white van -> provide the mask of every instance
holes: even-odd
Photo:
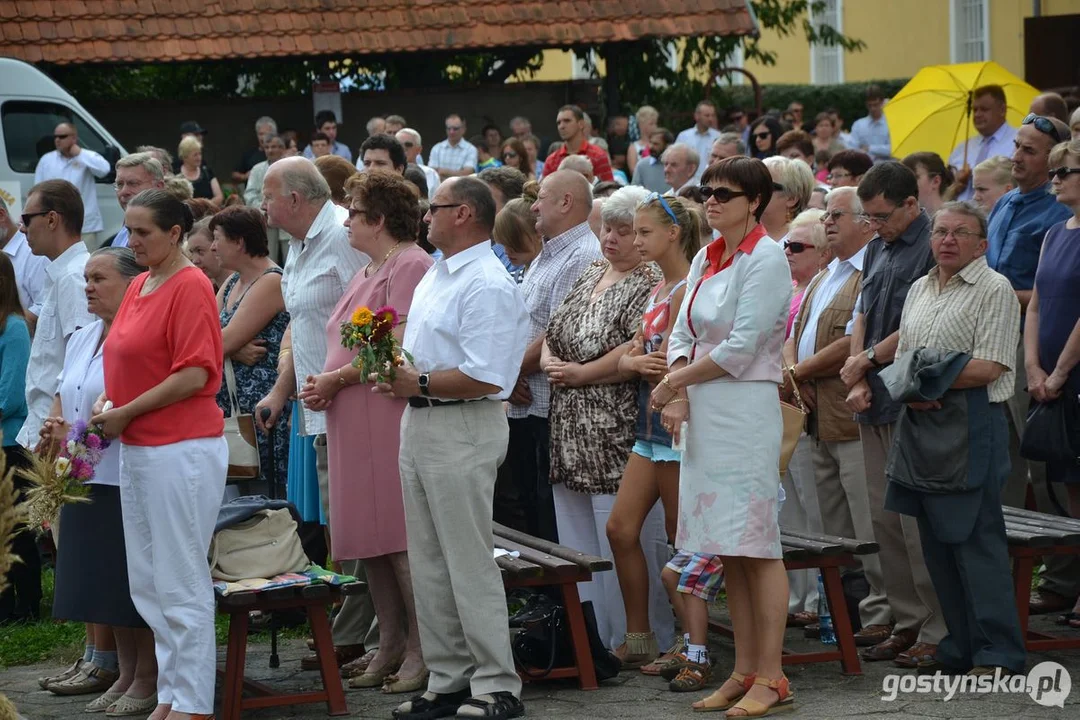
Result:
[[[54,149],[53,130],[61,122],[72,122],[77,130],[81,146],[99,153],[114,166],[116,161],[126,153],[120,143],[61,86],[32,65],[12,58],[0,57],[0,194],[11,209],[12,215],[17,218],[27,194],[34,183],[34,172],[39,159]],[[123,218],[113,186],[115,172],[110,172],[106,177],[96,179],[99,206],[104,222],[104,230],[99,235],[99,241],[108,240],[121,229]]]

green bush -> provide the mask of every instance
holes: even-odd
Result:
[[[762,110],[766,112],[773,108],[782,111],[793,101],[798,101],[804,105],[804,122],[812,129],[813,118],[819,112],[831,107],[837,109],[845,121],[845,127],[849,129],[855,120],[866,115],[865,104],[865,91],[869,84],[876,84],[887,98],[893,96],[907,83],[908,79],[896,79],[828,85],[807,85],[775,84],[762,86]],[[753,86],[747,84],[736,86],[714,87],[709,97],[722,109],[737,105],[750,112],[755,108]]]

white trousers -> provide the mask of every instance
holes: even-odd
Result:
[[[213,714],[216,662],[214,621],[215,605],[207,555],[223,495],[229,453],[224,437],[195,439],[158,447],[120,445],[120,486],[130,590],[134,605],[153,632],[158,665],[157,702],[172,705],[173,711],[194,714]]]
[[[606,533],[606,527],[616,495],[590,495],[567,489],[563,483],[552,486],[560,544],[585,553],[613,560],[613,556]],[[641,530],[640,539],[649,575],[649,610],[650,626],[661,648],[670,647],[674,634],[674,617],[668,597],[659,576],[670,557],[662,503],[656,502],[646,517]],[[591,581],[577,584],[581,601],[592,601],[601,640],[611,649],[623,642],[626,631],[625,609],[616,570],[595,573]]]
[[[789,463],[788,470],[781,483],[787,497],[780,507],[779,520],[781,527],[793,530],[822,533],[823,527],[818,499],[810,437],[804,434],[800,439]],[[818,609],[817,570],[788,570],[789,586],[789,614],[806,611],[816,614]]]

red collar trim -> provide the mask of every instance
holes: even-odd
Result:
[[[730,267],[736,255],[740,252],[751,254],[760,240],[766,236],[767,232],[763,225],[759,223],[745,236],[737,248],[734,254],[721,264],[721,260],[726,249],[726,243],[723,237],[718,238],[706,247],[708,266],[703,278],[708,278]]]

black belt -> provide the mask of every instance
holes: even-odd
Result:
[[[408,403],[410,407],[417,408],[422,408],[446,406],[456,405],[465,403],[470,401],[463,399],[443,400],[419,396],[408,397]]]

